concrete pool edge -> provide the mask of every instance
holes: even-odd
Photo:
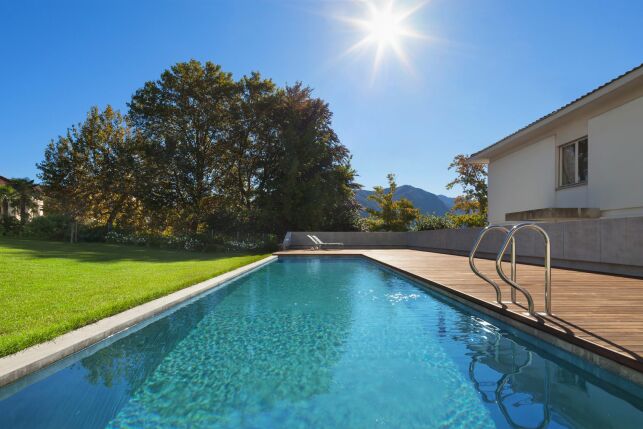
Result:
[[[0,358],[0,387],[10,384],[30,374],[45,368],[67,357],[163,312],[173,307],[267,264],[276,260],[278,256],[272,255],[212,278],[132,308],[69,332],[46,342],[35,345],[8,356]]]
[[[308,255],[280,253],[279,258],[329,257],[362,258],[391,270],[418,283],[427,289],[443,295],[478,312],[495,319],[526,334],[550,344],[583,360],[624,379],[643,387],[643,371],[630,365],[638,362],[632,362],[620,355],[582,338],[565,336],[538,322],[535,318],[510,312],[506,312],[496,305],[458,291],[434,281],[414,274],[396,266],[384,262],[359,251],[340,254],[314,254]]]

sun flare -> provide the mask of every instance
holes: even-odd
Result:
[[[408,70],[412,72],[412,67],[403,45],[404,39],[411,38],[424,39],[424,35],[412,29],[407,21],[414,14],[424,6],[425,2],[419,3],[412,7],[405,9],[397,8],[393,0],[391,0],[383,4],[370,1],[361,2],[366,6],[367,14],[364,18],[342,18],[363,33],[363,38],[348,49],[346,54],[359,50],[375,49],[372,72],[374,76],[379,68],[383,58],[387,51],[392,51]]]
[[[389,9],[384,11],[376,11],[372,17],[368,24],[370,35],[368,36],[379,44],[389,44],[396,43],[398,38],[402,32],[402,28],[396,18]]]

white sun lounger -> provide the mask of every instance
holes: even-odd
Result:
[[[345,244],[339,242],[335,243],[327,243],[323,242],[315,235],[307,235],[310,240],[314,243],[313,249],[323,249],[324,247],[331,246],[342,246]]]

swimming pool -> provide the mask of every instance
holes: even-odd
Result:
[[[362,258],[282,258],[189,302],[92,347],[53,366],[0,390],[0,428],[117,428],[121,427],[296,428],[534,428],[538,427],[643,428],[643,390],[540,341],[424,288],[415,282]]]

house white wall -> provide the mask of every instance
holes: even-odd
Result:
[[[629,98],[613,99],[608,103],[597,103],[584,111],[558,123],[554,128],[509,152],[489,159],[489,221],[493,223],[504,222],[506,213],[547,208],[587,207],[601,209],[601,217],[643,216],[643,96],[630,93]],[[587,184],[557,190],[558,176],[558,146],[588,135],[588,179]]]
[[[16,219],[20,219],[20,208],[12,205],[5,201],[0,201],[0,216],[7,216],[12,217]],[[35,206],[27,210],[30,218],[42,216],[44,213],[44,205],[42,200],[34,200],[33,202]]]
[[[520,150],[493,161],[489,166],[488,186],[489,198],[489,219],[491,223],[504,222],[506,213],[527,210],[538,208],[552,207],[554,203],[555,174],[556,158],[554,137],[548,137],[525,147]]]
[[[602,215],[606,217],[630,216],[643,214],[643,96],[637,99],[589,120],[589,155],[588,159],[589,167],[589,205],[602,209]]]

